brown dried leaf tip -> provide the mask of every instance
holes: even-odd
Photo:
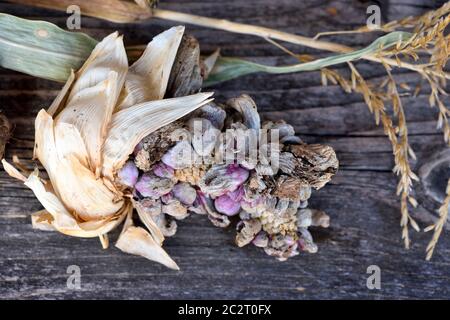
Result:
[[[3,158],[4,150],[5,150],[5,146],[10,137],[11,127],[11,126],[8,120],[4,115],[0,113],[0,159]]]

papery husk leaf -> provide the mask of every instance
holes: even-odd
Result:
[[[109,238],[107,234],[101,234],[103,235],[99,235],[99,239],[103,249],[107,249],[109,246]]]
[[[58,157],[62,158],[66,157],[71,156],[75,157],[84,167],[89,167],[89,159],[87,150],[82,137],[78,130],[73,124],[63,123],[57,123],[54,130],[56,149],[57,154],[58,152]]]
[[[45,110],[41,110],[36,119],[35,152],[39,160],[45,168],[49,176],[56,193],[67,208],[85,220],[98,220],[115,214],[123,206],[123,200],[117,201],[117,195],[108,189],[103,183],[101,179],[97,179],[94,173],[87,168],[79,161],[77,156],[73,154],[65,154],[61,157],[61,149],[59,152],[55,140],[53,119],[47,114]]]
[[[152,236],[155,241],[156,241],[161,247],[165,238],[163,234],[157,224],[155,223],[150,215],[145,213],[140,206],[133,206],[135,207],[137,212],[140,219],[144,224]]]
[[[56,230],[67,235],[79,237],[95,237],[108,232],[120,224],[124,216],[120,210],[113,218],[105,219],[89,222],[85,222],[79,223],[65,207],[64,205],[54,193],[49,183],[45,186],[39,178],[37,169],[28,178],[25,184],[27,186],[32,190],[37,198],[44,207],[53,217],[52,226],[54,226]]]
[[[32,225],[33,229],[36,229],[44,231],[57,231],[55,227],[52,225],[53,217],[48,211],[44,209],[34,213],[31,216]]]
[[[122,37],[119,37],[117,32],[114,32],[101,41],[95,48],[83,66],[77,73],[76,80],[72,86],[64,109],[57,115],[56,120],[57,124],[61,122],[72,124],[78,129],[85,143],[89,158],[90,169],[95,172],[98,178],[102,165],[102,148],[107,132],[110,121],[127,73],[128,67],[128,63]]]
[[[52,215],[53,219],[52,225],[58,230],[78,230],[79,228],[78,223],[65,207],[63,203],[59,199],[51,190],[51,184],[44,185],[38,176],[38,172],[36,169],[27,179],[24,184],[31,189],[34,193],[37,198],[47,211]]]
[[[114,95],[114,99],[117,100],[126,77],[128,69],[128,61],[123,42],[123,37],[116,31],[106,37],[99,43],[98,43],[81,68],[76,74],[77,78],[70,92],[67,104],[70,104],[70,100],[81,93],[83,89],[90,88],[108,79],[111,71],[117,72],[117,80],[116,85],[117,89],[112,92]]]
[[[58,190],[64,203],[81,218],[88,221],[107,218],[115,214],[124,205],[124,200],[119,198],[117,194],[111,191],[94,173],[84,166],[74,157],[70,157],[67,162],[67,167],[60,166],[65,169],[58,180]],[[61,185],[69,187],[71,191],[61,190]]]
[[[356,60],[368,55],[374,54],[382,48],[392,47],[401,41],[407,41],[412,35],[412,33],[395,31],[388,34],[377,39],[368,46],[362,49],[321,59],[289,66],[268,66],[236,58],[219,57],[213,69],[204,83],[204,86],[209,86],[241,76],[257,72],[262,72],[274,74],[280,74],[304,71],[310,71],[322,69],[329,66]]]
[[[13,166],[4,159],[2,159],[2,164],[4,169],[10,176],[23,182],[24,182],[28,179]]]
[[[169,268],[176,270],[179,270],[179,268],[166,252],[152,237],[146,230],[140,227],[130,226],[121,234],[115,246],[124,252],[136,255],[142,256],[150,260],[155,261],[164,265]]]
[[[93,237],[108,233],[110,231],[123,222],[129,212],[132,212],[133,208],[130,202],[125,202],[121,209],[112,216],[108,217],[104,219],[87,221],[78,223],[80,227],[86,234],[91,233]]]
[[[133,220],[133,210],[130,210],[127,214],[124,221],[121,232],[119,236],[119,238],[123,235],[128,228],[134,225]]]
[[[34,21],[23,19],[6,14],[0,12],[0,66],[42,78],[64,82],[69,78],[72,69],[75,70],[79,68],[90,54],[97,42],[86,34],[66,31],[51,23],[40,21]]]
[[[167,125],[211,101],[213,99],[207,99],[214,93],[199,93],[197,94],[183,97],[146,102],[120,111],[114,114],[112,119],[110,131],[104,145],[103,155],[104,159],[103,174],[112,180],[115,172],[120,169],[134,149],[137,144],[146,136],[162,127]]]
[[[46,209],[37,212],[32,215],[32,219],[33,227],[43,230],[56,230],[67,235],[86,238],[97,237],[107,233],[119,225],[127,215],[131,213],[133,209],[129,201],[114,215],[105,219],[85,222],[78,222],[70,212],[66,208],[54,192],[52,185],[48,182],[45,184],[40,180],[37,168],[27,179],[16,169],[3,158],[2,163],[5,170],[8,174],[20,180],[24,181],[25,185],[33,191],[36,197],[44,207]]]
[[[113,71],[109,73],[109,78],[98,84],[93,87],[87,88],[83,90],[73,99],[69,103],[56,119],[56,124],[64,123],[71,124],[75,126],[80,134],[86,147],[87,153],[89,160],[89,168],[94,172],[99,172],[102,165],[102,150],[103,144],[106,138],[108,127],[111,119],[115,104],[113,97],[113,91],[116,90],[117,77],[117,73]]]
[[[58,94],[56,98],[55,98],[50,106],[47,110],[47,113],[53,117],[54,116],[60,112],[64,107],[70,90],[75,80],[75,74],[73,70],[71,70],[70,75],[65,84]]]
[[[147,46],[141,57],[130,67],[122,94],[122,101],[119,105],[119,109],[123,109],[143,102],[163,99],[167,86],[170,74],[184,30],[184,26],[177,26],[163,32],[154,37],[152,41]]]

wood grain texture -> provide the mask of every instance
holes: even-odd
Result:
[[[176,272],[140,258],[125,254],[112,247],[104,252],[96,239],[80,239],[32,229],[29,213],[42,208],[31,192],[0,170],[0,298],[28,299],[77,298],[174,299],[227,298],[234,299],[435,298],[450,298],[450,238],[448,232],[443,234],[432,262],[425,262],[425,248],[431,234],[412,233],[413,248],[406,252],[400,238],[399,203],[395,194],[396,178],[391,172],[393,160],[390,144],[374,121],[360,95],[344,93],[338,86],[321,87],[319,74],[315,72],[273,76],[260,74],[248,76],[214,87],[218,101],[244,93],[251,94],[265,119],[287,119],[306,141],[329,144],[335,148],[341,163],[340,171],[328,186],[313,194],[310,207],[325,210],[331,217],[331,227],[326,230],[315,230],[313,234],[319,246],[318,254],[302,254],[285,262],[278,262],[255,247],[238,248],[233,244],[234,230],[214,228],[205,217],[194,216],[180,223],[177,235],[164,243],[166,248],[182,269]],[[249,0],[215,1],[163,0],[161,8],[262,25],[310,36],[322,31],[356,28],[365,22],[367,7],[372,1],[336,0]],[[0,109],[9,117],[15,128],[13,139],[7,147],[6,158],[17,155],[32,168],[33,119],[40,108],[47,107],[62,85],[0,68]],[[223,55],[242,57],[269,64],[284,64],[296,62],[278,49],[259,38],[188,26],[187,31],[197,37],[204,52],[211,52],[219,46]],[[427,103],[427,88],[416,98],[404,97],[412,145],[419,159],[415,167],[434,150],[445,148],[441,134],[435,130],[436,110],[430,109]],[[147,43],[153,35],[174,24],[157,20],[136,24],[119,25],[83,16],[81,30],[98,39],[117,29],[124,34],[126,45]],[[389,20],[422,13],[439,5],[443,1],[415,0],[380,1],[384,18]],[[65,13],[31,8],[0,2],[0,11],[28,18],[49,20],[64,28],[66,17]],[[371,291],[366,288],[366,270],[369,265],[379,265],[382,273],[382,289]],[[81,290],[71,290],[66,287],[68,265],[78,265],[81,269]],[[356,65],[368,80],[379,81],[384,74],[382,69],[372,63],[360,62]],[[355,35],[340,38],[345,45],[359,46],[367,43],[371,35]],[[396,78],[414,87],[420,80],[418,75],[396,69]],[[424,227],[429,221],[431,208],[421,205],[414,212]],[[307,48],[286,45],[296,52],[323,55]]]

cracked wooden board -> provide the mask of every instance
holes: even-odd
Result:
[[[399,201],[395,195],[396,177],[390,172],[393,162],[389,141],[383,135],[382,129],[376,126],[361,97],[356,94],[348,95],[336,86],[321,87],[319,73],[302,73],[289,75],[251,75],[214,87],[219,101],[243,93],[251,94],[266,119],[285,119],[292,123],[300,135],[308,142],[320,142],[334,147],[341,162],[341,169],[329,185],[312,196],[311,207],[323,209],[331,216],[331,228],[314,232],[319,248],[318,254],[304,254],[282,263],[272,259],[256,248],[237,248],[234,244],[234,231],[217,229],[204,217],[194,216],[180,223],[177,235],[167,240],[165,247],[182,269],[177,273],[140,258],[126,255],[113,247],[104,252],[96,239],[80,239],[31,229],[29,213],[42,208],[31,192],[0,170],[0,298],[38,299],[47,298],[245,298],[288,299],[346,298],[450,298],[450,237],[444,232],[432,262],[425,262],[425,248],[431,234],[411,233],[413,244],[409,251],[404,250],[401,239]],[[248,1],[236,0],[221,4],[216,1],[168,1],[163,1],[162,8],[263,25],[312,36],[321,31],[355,28],[365,22],[367,1],[278,1],[276,5],[270,0]],[[5,156],[17,155],[32,168],[33,122],[37,111],[51,102],[61,85],[0,68],[0,107],[14,125],[14,135]],[[189,26],[186,30],[197,37],[203,50],[208,53],[221,46],[223,55],[251,58],[258,62],[286,64],[295,62],[262,39]],[[416,100],[406,97],[404,101],[411,135],[411,143],[419,158],[425,158],[433,150],[444,147],[442,135],[434,129],[437,112],[427,105],[427,87]],[[174,24],[156,20],[137,25],[118,25],[90,18],[82,18],[82,31],[98,39],[117,29],[125,35],[129,45],[148,42],[153,35]],[[440,1],[394,1],[380,1],[387,19],[396,19],[409,14],[421,14]],[[24,7],[0,2],[0,11],[24,17],[48,20],[64,28],[66,15],[59,12]],[[379,265],[382,273],[382,289],[370,291],[366,286],[366,270],[369,265]],[[81,290],[66,289],[68,265],[80,265],[82,278]],[[357,66],[368,79],[378,80],[383,74],[382,68],[360,61]],[[421,79],[412,73],[401,71],[395,76],[413,87]],[[345,44],[355,46],[367,43],[367,34],[341,38]],[[420,206],[415,212],[425,226],[430,215],[425,207]],[[287,45],[298,53],[315,53],[309,49]],[[330,15],[328,8],[336,8],[337,16]]]

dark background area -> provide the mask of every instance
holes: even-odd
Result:
[[[373,119],[360,95],[345,93],[339,86],[322,87],[318,71],[277,76],[261,74],[247,76],[214,87],[218,102],[245,93],[253,96],[264,119],[284,119],[294,125],[298,134],[307,142],[320,142],[334,147],[340,160],[340,170],[330,184],[313,195],[309,206],[326,211],[331,217],[331,228],[312,232],[320,251],[315,254],[302,254],[285,262],[278,262],[256,247],[237,248],[234,244],[234,229],[217,229],[203,216],[193,216],[179,223],[178,233],[163,244],[182,270],[177,272],[141,258],[122,253],[113,246],[117,232],[111,236],[112,244],[108,250],[103,250],[98,240],[73,238],[56,233],[32,230],[30,213],[42,208],[30,190],[0,170],[0,299],[88,298],[165,299],[209,299],[222,298],[239,299],[394,298],[450,298],[450,236],[444,232],[431,262],[425,262],[425,248],[432,234],[411,232],[412,248],[405,251],[401,238],[399,200],[395,194],[397,180],[391,171],[394,164],[390,143]],[[265,26],[309,36],[325,31],[354,29],[366,23],[366,7],[373,3],[381,5],[384,21],[422,14],[446,2],[425,0],[359,1],[282,0],[186,1],[162,0],[160,8]],[[13,139],[7,147],[6,158],[17,155],[32,168],[33,120],[39,109],[49,105],[62,85],[0,68],[0,108],[11,120],[15,127]],[[188,25],[185,31],[197,37],[204,53],[210,53],[220,46],[223,56],[241,57],[268,64],[291,64],[297,61],[263,39]],[[415,171],[434,151],[445,148],[441,132],[436,131],[437,110],[428,106],[428,90],[426,86],[417,98],[405,96],[403,100],[409,125],[410,141],[419,159],[414,165]],[[156,19],[144,23],[120,25],[83,16],[81,31],[99,39],[116,30],[124,34],[126,45],[143,44],[149,42],[155,34],[176,24]],[[11,4],[1,1],[0,11],[22,17],[50,21],[65,28],[66,13]],[[413,213],[423,227],[429,224],[433,211],[420,191],[422,186],[416,184],[420,205]],[[326,39],[357,47],[365,45],[377,35],[358,34],[347,36],[331,36]],[[367,80],[380,81],[386,73],[375,63],[359,62],[355,64]],[[381,267],[381,290],[370,290],[366,288],[367,268],[370,264]],[[71,264],[81,267],[81,290],[67,289],[67,269]],[[406,70],[395,70],[396,79],[414,88],[420,81],[419,75]],[[318,57],[328,54],[299,46],[285,45],[296,53],[313,54]],[[348,74],[345,66],[337,66],[336,70]]]

